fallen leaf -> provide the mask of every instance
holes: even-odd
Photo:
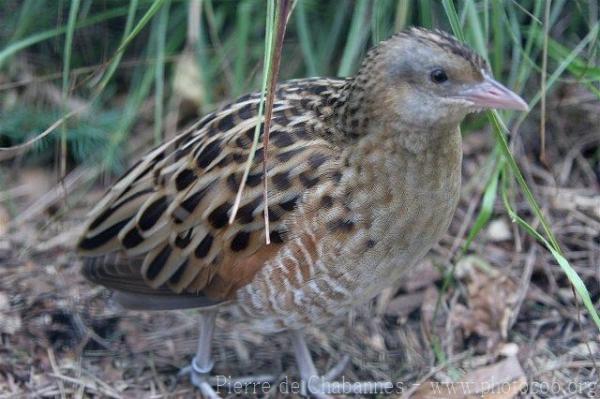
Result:
[[[524,372],[519,362],[516,357],[508,357],[500,362],[471,371],[458,381],[448,383],[444,383],[432,380],[427,381],[420,386],[411,397],[414,399],[477,399],[511,399],[517,397],[527,385],[527,380]]]
[[[173,88],[175,95],[179,96],[180,99],[188,101],[199,107],[204,101],[205,95],[200,74],[200,68],[196,58],[191,50],[183,53],[176,63]]]
[[[472,256],[463,258],[457,265],[457,276],[466,283],[467,289],[466,305],[458,304],[453,307],[450,315],[453,325],[462,330],[466,337],[476,334],[487,339],[486,349],[492,349],[499,343],[507,338],[508,323],[512,314],[512,310],[516,302],[517,284],[507,276],[503,275],[487,265],[482,259]]]

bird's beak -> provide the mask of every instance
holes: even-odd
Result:
[[[472,102],[476,107],[498,109],[508,109],[522,111],[528,111],[528,105],[521,97],[498,82],[486,73],[483,73],[484,78],[483,82],[477,84],[466,89],[460,93],[459,98]]]

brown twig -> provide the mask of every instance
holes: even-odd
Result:
[[[534,243],[531,248],[525,262],[523,273],[519,279],[520,285],[517,295],[515,304],[512,310],[507,329],[511,330],[516,322],[522,305],[525,299],[528,292],[534,265],[536,258],[536,247]]]

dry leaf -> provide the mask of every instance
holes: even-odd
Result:
[[[477,369],[467,374],[459,381],[448,383],[443,383],[431,380],[423,383],[411,397],[414,399],[432,399],[436,398],[443,399],[511,399],[517,397],[526,386],[527,382],[524,372],[516,357],[509,357],[497,363]]]
[[[182,100],[188,101],[199,107],[204,101],[205,95],[200,74],[200,68],[198,63],[192,52],[188,51],[182,54],[177,63],[176,66],[174,82],[173,86],[174,94]]]
[[[434,316],[439,293],[435,286],[429,286],[425,291],[422,302],[421,309],[421,321],[423,333],[424,333],[428,340],[430,340],[433,331],[434,320]]]
[[[466,257],[457,264],[457,276],[466,282],[467,288],[466,306],[458,304],[451,309],[451,316],[453,325],[461,329],[467,337],[473,334],[488,338],[487,349],[492,349],[501,341],[507,338],[508,323],[512,314],[512,310],[516,302],[517,285],[507,276],[501,274],[485,264],[483,260],[475,257]]]

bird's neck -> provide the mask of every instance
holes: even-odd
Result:
[[[460,120],[463,116],[442,117],[438,118],[422,114],[427,112],[427,104],[413,104],[407,92],[406,100],[396,106],[397,98],[385,98],[385,94],[390,92],[381,86],[386,82],[368,80],[360,72],[357,76],[347,79],[346,83],[339,89],[335,98],[335,116],[334,121],[336,129],[345,138],[345,142],[356,142],[368,136],[377,136],[381,139],[387,140],[388,136],[393,136],[395,141],[406,150],[414,154],[421,152],[447,137],[449,132],[453,132],[458,129]]]
[[[460,166],[462,158],[462,142],[459,126],[455,126],[447,130],[441,130],[434,133],[430,131],[424,132],[417,131],[393,130],[389,126],[381,125],[379,126],[371,126],[369,133],[360,138],[347,151],[347,164],[357,169],[370,168],[378,172],[380,176],[371,176],[376,181],[387,181],[393,183],[395,178],[408,172],[422,179],[422,182],[415,181],[415,189],[427,189],[426,185],[431,184],[431,189],[444,188],[444,180],[460,173]]]
[[[358,139],[363,136],[370,121],[371,107],[371,102],[365,100],[365,92],[361,85],[362,80],[359,74],[356,77],[348,78],[345,84],[339,90],[334,107],[336,116],[335,120],[336,128],[344,134],[349,139]]]

